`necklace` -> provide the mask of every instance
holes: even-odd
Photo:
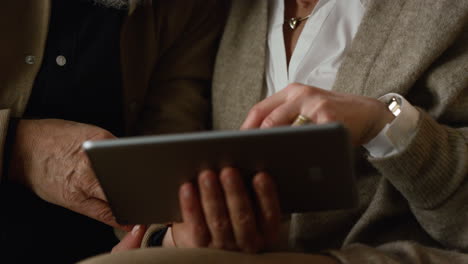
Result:
[[[311,14],[308,15],[308,16],[301,18],[299,17],[295,18],[291,18],[285,22],[288,22],[289,26],[292,30],[296,29],[296,28],[299,24],[301,22],[309,18],[310,18]]]

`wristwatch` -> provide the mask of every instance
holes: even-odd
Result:
[[[395,117],[397,117],[401,112],[401,102],[400,98],[393,96],[388,103],[388,108]]]

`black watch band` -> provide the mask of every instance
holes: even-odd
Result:
[[[150,236],[147,243],[149,247],[158,247],[162,246],[162,243],[165,236],[169,228],[170,227],[166,227],[164,228],[159,230],[150,235]]]

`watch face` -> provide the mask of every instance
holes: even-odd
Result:
[[[392,98],[388,105],[388,108],[392,113],[396,118],[401,112],[401,104],[397,97],[392,97]]]

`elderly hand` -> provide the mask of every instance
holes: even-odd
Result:
[[[353,144],[358,146],[367,143],[376,136],[384,127],[388,123],[395,119],[384,103],[372,98],[334,92],[300,84],[292,84],[283,90],[273,95],[254,106],[251,110],[242,126],[242,129],[265,128],[280,126],[291,125],[298,115],[306,116],[313,124],[323,124],[333,122],[340,122],[349,130]]]
[[[168,231],[163,241],[163,247],[206,248],[211,248],[231,250],[238,250],[251,253],[274,247],[278,243],[281,217],[279,202],[274,183],[271,177],[264,173],[257,174],[252,180],[256,203],[252,202],[241,176],[237,170],[230,168],[226,168],[218,175],[210,171],[205,171],[200,174],[198,180],[198,188],[189,182],[180,187],[180,199],[183,222],[173,224],[172,229]]]
[[[115,227],[119,227],[115,220],[107,202],[104,194],[90,166],[89,160],[82,150],[81,145],[85,140],[97,140],[114,138],[114,136],[105,130],[94,126],[68,121],[53,119],[45,119],[43,120],[21,120],[17,127],[11,163],[10,177],[12,181],[26,185],[41,198],[47,201],[90,217]]]
[[[204,171],[199,174],[197,187],[189,182],[181,186],[179,196],[183,220],[183,223],[176,223],[171,226],[163,240],[163,247],[198,248],[210,248],[240,251],[248,253],[254,253],[261,250],[274,248],[279,240],[279,235],[281,216],[279,202],[274,183],[270,176],[264,173],[257,174],[252,181],[255,196],[256,204],[252,202],[242,179],[237,170],[230,168],[224,168],[219,175],[209,171]],[[114,247],[113,253],[135,249],[140,247],[145,230],[145,226],[137,226],[126,235],[119,244]]]

